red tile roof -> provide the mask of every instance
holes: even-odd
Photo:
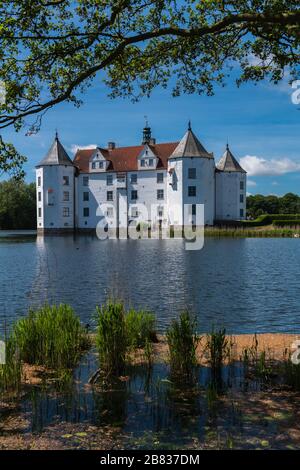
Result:
[[[145,145],[138,145],[140,146],[122,147],[116,148],[112,150],[104,149],[100,148],[101,152],[106,159],[111,162],[108,168],[109,171],[118,171],[122,172],[129,171],[138,171],[137,158],[143,149]],[[167,161],[177,146],[179,142],[173,142],[171,143],[166,143],[151,145],[149,146],[153,152],[158,158],[158,168],[167,168]],[[78,167],[81,172],[88,173],[89,171],[89,160],[95,149],[87,149],[83,150],[78,150],[74,158],[74,164]]]

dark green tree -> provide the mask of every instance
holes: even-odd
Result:
[[[247,80],[257,81],[266,78],[277,84],[288,67],[292,77],[296,77],[300,59],[299,49],[300,40],[299,31],[300,15],[299,0],[21,0],[2,0],[0,4],[0,79],[5,84],[6,99],[0,107],[0,130],[12,125],[18,131],[26,125],[29,133],[39,131],[44,113],[65,100],[77,106],[81,104],[82,93],[97,80],[104,80],[112,97],[125,96],[136,100],[143,96],[148,96],[155,86],[167,87],[172,76],[172,92],[175,97],[181,93],[202,93],[213,94],[215,83],[224,84],[233,67],[238,71],[237,84]],[[0,166],[18,174],[22,166],[22,157],[16,152],[12,157],[12,149],[4,145],[0,149]]]
[[[267,196],[259,195],[252,195],[247,197],[247,213],[250,217],[255,218],[263,214],[300,214],[300,196],[292,193],[287,193],[285,196],[279,197],[273,195]]]
[[[0,183],[0,229],[36,229],[36,190],[35,183],[27,184],[22,181],[12,179],[8,181],[4,181]]]

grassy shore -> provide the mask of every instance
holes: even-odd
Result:
[[[269,226],[261,227],[244,228],[240,227],[235,228],[233,227],[209,227],[205,228],[205,236],[210,237],[222,237],[245,238],[296,238],[300,237],[300,228],[294,228],[290,227],[281,228],[270,225]]]

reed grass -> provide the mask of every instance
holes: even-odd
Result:
[[[62,369],[71,368],[75,366],[83,352],[89,347],[89,341],[87,333],[80,323],[79,319],[75,314],[72,308],[68,305],[62,304],[58,306],[49,306],[47,305],[36,311],[31,310],[28,316],[17,321],[13,329],[13,336],[20,353],[21,360],[29,364],[42,365],[54,369]]]
[[[141,310],[142,311],[137,311],[131,308],[125,316],[125,324],[128,347],[132,350],[135,350],[139,348],[145,348],[146,344],[156,339],[155,326],[156,319],[154,315],[148,312]]]
[[[169,351],[169,355],[171,375],[175,377],[184,380],[193,378],[197,361],[196,351],[200,338],[197,333],[197,324],[195,318],[191,316],[189,312],[186,311],[181,313],[178,320],[173,320],[166,333]]]
[[[230,357],[230,351],[229,342],[226,336],[226,329],[221,329],[217,331],[213,328],[211,334],[206,336],[206,342],[205,349],[208,354],[208,360],[210,365],[213,370],[217,370],[221,368],[226,358]]]
[[[144,356],[149,366],[152,366],[152,357],[153,353],[152,342],[156,339],[155,326],[155,316],[148,312],[142,310],[138,311],[131,309],[127,312],[123,303],[119,301],[109,300],[103,307],[96,307],[96,317],[97,327],[96,342],[100,360],[101,370],[107,375],[119,375],[124,372],[126,361],[129,357],[130,353],[140,349],[144,349]]]
[[[128,348],[128,340],[126,332],[125,313],[124,303],[120,302],[109,301],[105,305],[96,307],[96,316],[97,326],[96,343],[99,355],[101,370],[108,375],[119,375],[123,373],[125,367],[126,355]]]

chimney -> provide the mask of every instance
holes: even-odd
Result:
[[[116,147],[116,146],[115,142],[108,142],[108,149],[111,150],[115,149]]]

